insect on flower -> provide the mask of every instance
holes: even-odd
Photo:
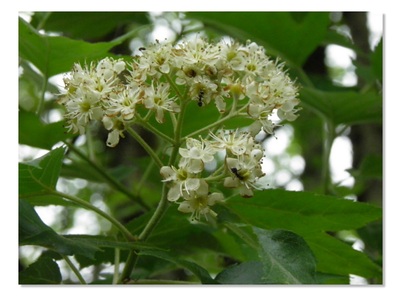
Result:
[[[241,176],[238,169],[234,167],[232,169],[231,167],[231,171],[239,180],[243,180],[244,179],[243,176]]]
[[[202,107],[204,103],[203,102],[204,95],[204,91],[202,88],[200,91],[197,100],[198,98],[198,106],[201,107]]]

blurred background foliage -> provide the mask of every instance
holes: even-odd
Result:
[[[267,174],[266,187],[318,193],[382,206],[382,90],[383,86],[382,39],[371,41],[373,36],[368,21],[369,14],[364,12],[278,12],[197,12],[175,13],[115,12],[36,12],[22,14],[19,23],[19,127],[20,161],[30,161],[64,142],[70,145],[61,169],[58,188],[92,203],[110,213],[118,220],[133,230],[140,228],[148,216],[147,212],[157,204],[162,185],[156,166],[149,165],[149,157],[133,139],[125,137],[116,148],[105,147],[106,133],[95,124],[91,133],[78,137],[64,133],[62,117],[63,111],[56,101],[62,85],[62,74],[70,70],[74,62],[88,62],[108,56],[129,57],[138,53],[138,48],[156,40],[174,42],[195,35],[207,36],[211,40],[230,37],[241,42],[252,40],[265,47],[268,55],[285,62],[290,75],[300,85],[301,115],[294,123],[282,123],[273,135],[259,134],[266,148],[265,170]],[[215,275],[223,268],[237,262],[253,260],[256,255],[220,229],[213,233],[199,225],[181,224],[181,215],[171,212],[149,241],[162,241],[164,245],[177,250],[182,258],[190,258]],[[50,199],[40,198],[31,202],[43,220],[57,232],[65,234],[104,234],[110,231],[110,223],[95,215]],[[356,230],[331,234],[350,245],[361,244],[363,251],[376,266],[382,267],[382,222],[375,222]],[[144,256],[137,270],[137,277],[165,278],[169,277],[189,280],[194,276],[181,269],[176,269],[176,264],[150,256]],[[100,281],[114,255],[113,251],[107,251],[90,260],[77,254],[76,259],[82,268],[86,268],[89,281]],[[24,270],[41,255],[41,249],[26,246],[20,249],[20,269]],[[367,264],[366,271],[357,273],[370,283],[381,283],[382,279],[378,269]],[[343,283],[342,274],[356,269],[343,267],[345,271],[324,279],[321,274],[321,282]],[[137,130],[154,148],[158,140],[144,130]],[[201,127],[206,124],[208,115],[204,114],[190,124]],[[333,54],[342,51],[349,55],[344,66]],[[62,269],[64,282],[77,280],[66,269]],[[129,188],[133,198],[128,198],[117,186]],[[197,248],[185,249],[185,242],[189,240]],[[109,177],[99,174],[99,167],[109,172]],[[228,246],[232,256],[227,256],[222,246]],[[138,196],[143,203],[132,202]],[[333,241],[331,247],[341,249]],[[231,278],[225,273],[219,278]]]

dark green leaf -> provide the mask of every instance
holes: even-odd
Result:
[[[259,243],[261,247],[260,258],[263,264],[263,282],[271,284],[315,284],[316,261],[312,252],[302,237],[288,231],[278,230],[269,230],[254,228],[254,230],[259,239]]]
[[[114,238],[103,236],[97,235],[99,236],[85,235],[64,235],[63,237],[78,243],[82,243],[87,245],[91,245],[97,248],[116,248],[128,250],[161,250],[160,248],[152,246],[151,244],[140,242],[133,242],[119,241]]]
[[[300,67],[325,37],[329,23],[329,13],[312,12],[303,14],[284,12],[197,12],[187,14],[189,17],[196,18],[203,22],[207,28],[212,28],[238,39],[244,43],[248,38],[265,46],[268,54],[276,55]]]
[[[209,274],[207,270],[197,264],[194,263],[189,261],[180,259],[175,255],[169,252],[164,251],[148,250],[147,250],[139,252],[140,256],[151,256],[159,258],[164,260],[169,261],[190,271],[191,272],[199,278],[203,284],[213,284],[217,283]]]
[[[19,21],[19,53],[20,57],[33,63],[41,72],[47,78],[57,74],[70,71],[74,63],[80,62],[82,63],[104,58],[110,49],[119,44],[121,41],[95,43],[93,44],[82,41],[69,39],[69,38],[58,36],[47,36],[39,33],[26,22],[21,19]]]
[[[382,223],[380,220],[379,222],[371,223],[366,226],[362,228],[357,230],[357,232],[363,242],[365,246],[363,251],[377,264],[382,267],[383,255],[383,230]],[[381,277],[380,280],[378,278],[378,282],[382,281]]]
[[[306,192],[299,192],[279,190],[268,190],[261,192],[255,192],[254,198],[246,199],[238,197],[230,200],[226,206],[244,222],[251,225],[266,229],[287,229],[302,235],[302,234],[326,231],[334,231],[346,229],[356,229],[365,225],[369,222],[377,220],[381,218],[382,212],[380,208],[367,204]]]
[[[371,57],[372,63],[372,68],[374,75],[375,73],[376,78],[382,81],[383,75],[382,77],[383,69],[383,39],[381,39],[379,43],[376,47]]]
[[[361,164],[359,169],[357,170],[353,169],[349,171],[357,178],[362,178],[363,180],[376,179],[382,179],[383,164],[383,160],[381,155],[372,155],[372,154],[364,157]]]
[[[60,32],[71,38],[89,40],[97,39],[103,37],[112,32],[112,30],[120,29],[123,25],[136,24],[145,24],[149,23],[148,17],[146,12],[52,12],[52,13],[44,15],[40,13],[35,13],[32,20],[32,25],[37,26],[42,22],[45,25],[41,28],[47,31]],[[43,22],[43,17],[46,20]]]
[[[355,51],[358,51],[357,47],[354,44],[350,37],[340,33],[335,30],[328,30],[324,40],[323,41],[324,44],[328,45],[333,44],[337,45],[351,49]]]
[[[89,258],[93,258],[95,252],[100,250],[100,249],[92,245],[81,242],[76,242],[63,237],[59,235],[51,228],[45,224],[42,221],[32,206],[28,202],[23,199],[19,199],[19,245],[36,245],[48,248],[61,254],[67,255],[80,254]]]
[[[78,160],[73,160],[72,162],[64,164],[63,165],[61,169],[60,175],[63,177],[71,179],[76,178],[84,179],[88,181],[95,182],[104,182],[104,177],[95,169],[91,166],[88,165],[87,162],[82,161]]]
[[[57,264],[54,260],[47,256],[41,256],[37,261],[31,264],[28,268],[24,270],[19,273],[19,284],[60,284],[62,279],[61,274],[59,268]]]
[[[64,125],[64,121],[57,122],[48,124],[43,123],[37,115],[33,113],[20,110],[19,113],[19,143],[43,149],[49,150],[56,144],[73,136],[72,134],[67,134]]]
[[[233,285],[242,284],[247,284],[252,285],[261,284],[265,283],[262,278],[264,273],[263,266],[261,262],[254,261],[245,262],[240,264],[231,266],[220,273],[216,276],[215,280],[222,284],[235,284]]]
[[[29,162],[19,164],[19,197],[27,197],[31,195],[46,195],[50,190],[54,190],[57,183],[61,167],[65,149],[62,146],[51,151],[45,155],[39,158]]]
[[[121,258],[125,258],[128,254],[127,250],[159,250],[161,249],[147,243],[137,242],[131,242],[119,241],[114,238],[110,237],[102,236],[80,235],[64,235],[63,237],[80,245],[81,244],[85,245],[90,246],[97,249],[93,254],[93,255],[90,259],[86,256],[78,254],[75,257],[79,264],[81,269],[93,265],[98,265],[104,263],[113,263],[115,259],[115,251],[114,249],[118,248],[121,253]]]
[[[382,118],[383,114],[382,107],[382,97],[374,92],[362,93],[358,93],[353,91],[333,92],[327,92],[305,87],[300,92],[300,97],[303,104],[307,107],[331,121],[335,124],[352,124],[375,123],[382,123]]]
[[[152,233],[147,242],[155,245],[160,248],[169,249],[173,249],[175,253],[184,254],[192,252],[195,248],[205,248],[215,250],[221,250],[221,246],[215,237],[211,233],[211,229],[190,223],[188,216],[178,211],[176,205],[171,205],[164,215],[157,226]],[[140,233],[152,215],[152,212],[149,212],[132,221],[126,226],[131,233]],[[187,244],[189,240],[191,244]]]
[[[317,272],[316,276],[316,280],[318,284],[325,284],[330,285],[334,284],[339,285],[347,285],[350,283],[350,279],[349,275],[342,276],[340,275],[336,275],[321,273]]]

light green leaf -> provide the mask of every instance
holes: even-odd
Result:
[[[258,238],[261,248],[260,257],[264,271],[262,280],[266,283],[273,284],[315,284],[316,261],[312,252],[302,237],[288,231],[278,230],[268,230],[257,228],[253,228]]]

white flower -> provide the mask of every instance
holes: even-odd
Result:
[[[210,193],[208,184],[203,180],[201,180],[199,188],[197,190],[189,192],[190,193],[184,192],[183,197],[184,201],[179,204],[178,210],[185,213],[192,213],[192,219],[199,220],[201,215],[205,215],[210,214],[215,217],[217,214],[209,208],[219,202],[223,202],[224,198],[221,193]]]
[[[206,65],[214,65],[218,61],[219,55],[218,47],[213,44],[207,42],[202,38],[195,38],[194,40],[186,41],[179,43],[175,52],[175,57],[176,65],[178,68],[183,65],[199,65],[202,71]]]
[[[144,104],[147,109],[153,109],[156,113],[156,118],[157,122],[162,123],[164,122],[164,111],[174,112],[175,113],[180,112],[180,108],[178,104],[174,102],[175,98],[173,97],[169,97],[170,93],[169,92],[169,84],[165,83],[160,84],[155,86],[153,84],[145,89],[145,96],[143,100]]]
[[[135,114],[136,110],[136,105],[140,102],[142,90],[138,87],[134,87],[130,86],[132,87],[126,88],[120,92],[119,92],[112,96],[110,96],[110,100],[108,102],[107,111],[107,115],[112,116],[120,116],[124,120],[128,120],[126,121],[132,120]]]
[[[75,64],[70,74],[64,78],[66,93],[60,102],[65,105],[67,111],[65,117],[67,121],[67,128],[74,133],[78,132],[83,134],[88,123],[93,120],[102,120],[105,108],[104,103],[110,95],[116,92],[120,87],[120,82],[118,75],[125,70],[125,63],[121,60],[114,60],[110,58],[105,58],[96,65],[92,63],[88,66],[83,67],[79,64]]]
[[[230,188],[239,188],[239,192],[241,196],[245,197],[249,197],[253,196],[253,189],[258,189],[256,185],[257,180],[265,174],[262,171],[261,166],[258,161],[261,159],[259,152],[255,151],[251,157],[246,156],[237,158],[226,158],[226,165],[231,175],[224,180],[224,186]]]
[[[215,140],[213,144],[216,149],[224,150],[228,150],[228,152],[238,156],[244,154],[246,151],[247,143],[249,140],[249,133],[240,133],[236,130],[237,131],[228,131],[220,130],[217,135],[210,133],[210,136]]]
[[[97,64],[96,71],[98,76],[103,78],[104,80],[108,80],[114,78],[123,71],[124,71],[126,66],[124,61],[122,59],[116,60],[114,60],[110,58],[106,58],[102,60]]]
[[[138,59],[133,62],[138,66],[134,67],[143,77],[148,75],[151,76],[159,76],[158,74],[162,73],[167,74],[170,72],[173,55],[172,54],[172,45],[169,43],[161,43],[157,42],[141,50],[142,54]]]
[[[219,46],[221,50],[220,52],[221,60],[222,60],[234,70],[237,71],[242,71],[244,70],[246,54],[244,50],[242,45],[236,42],[227,43],[225,42],[221,42],[220,41]]]
[[[183,197],[184,192],[188,193],[191,191],[197,190],[200,186],[200,179],[186,170],[183,166],[177,169],[175,167],[164,166],[160,169],[160,173],[164,180],[162,181],[171,183],[171,188],[169,189],[167,199],[170,201],[177,201],[182,195]]]
[[[262,104],[249,104],[248,109],[248,113],[252,118],[256,119],[260,122],[263,129],[266,133],[273,134],[274,132],[274,124],[269,118],[271,114],[271,112],[269,108]]]
[[[285,102],[278,111],[277,115],[278,115],[280,119],[285,120],[285,119],[289,121],[294,121],[298,116],[299,115],[295,114],[297,111],[295,108],[299,101],[297,99],[293,99]]]
[[[202,139],[200,141],[189,137],[186,141],[186,148],[179,148],[179,152],[182,157],[180,164],[181,166],[185,166],[189,172],[193,173],[197,173],[201,172],[204,168],[204,163],[211,162],[214,158],[214,154],[216,153],[215,149],[211,146],[209,142]]]
[[[81,93],[80,89],[76,91],[76,98],[75,96],[65,103],[65,105],[67,112],[65,116],[69,123],[68,127],[70,131],[74,132],[74,133],[78,132],[82,135],[85,131],[85,128],[91,120],[101,120],[103,115],[103,111],[101,107],[99,97],[95,94],[90,92],[86,93]]]
[[[123,122],[118,119],[114,117],[112,117],[104,116],[102,120],[103,123],[105,128],[110,131],[106,142],[107,146],[111,147],[115,147],[119,142],[120,137],[124,138],[124,136],[123,132],[125,128]]]
[[[216,92],[218,86],[214,83],[206,76],[196,76],[191,82],[191,86],[189,91],[189,95],[192,99],[193,100],[197,101],[198,106],[201,107],[208,104],[213,97],[213,96]]]

